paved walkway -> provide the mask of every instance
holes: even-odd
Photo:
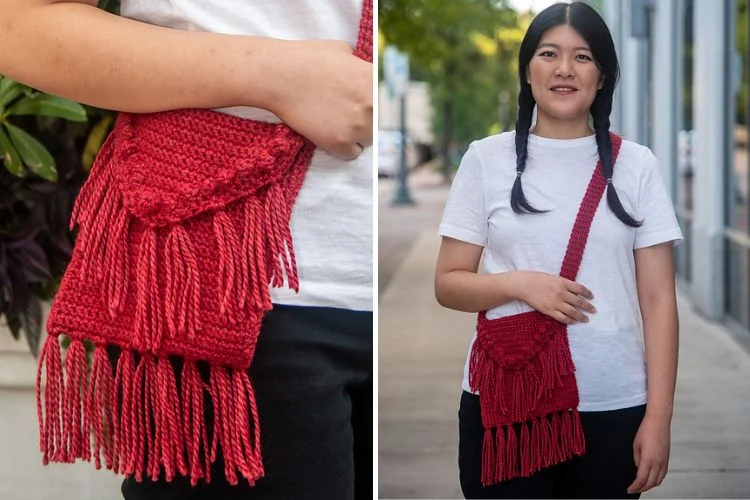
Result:
[[[440,240],[435,233],[447,188],[439,184],[439,179],[420,173],[412,181],[412,194],[418,204],[414,207],[390,207],[387,199],[380,202],[380,275],[387,277],[386,286],[381,287],[379,325],[379,497],[384,498],[461,498],[456,465],[457,433],[457,408],[463,366],[471,335],[473,319],[470,315],[443,309],[435,302],[433,294],[433,271]],[[681,327],[680,364],[672,438],[670,472],[662,486],[646,494],[643,498],[750,498],[750,355],[737,344],[726,329],[704,320],[693,312],[688,297],[681,294],[679,300]],[[392,190],[391,181],[381,181],[381,194]],[[400,223],[409,225],[408,230],[393,228]],[[401,255],[388,254],[390,248]]]

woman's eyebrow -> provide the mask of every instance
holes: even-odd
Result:
[[[538,49],[544,47],[549,47],[557,49],[559,49],[559,45],[549,42],[547,43],[543,43],[539,44]],[[573,50],[581,50],[589,52],[591,52],[591,51],[588,47],[580,46],[578,47],[574,47]]]

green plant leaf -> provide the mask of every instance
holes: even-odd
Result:
[[[19,177],[24,177],[24,171],[21,158],[18,152],[11,142],[7,134],[3,129],[2,124],[0,124],[0,154],[3,158],[3,162],[7,170],[12,174]]]
[[[20,332],[22,327],[21,320],[17,313],[11,309],[6,312],[6,317],[7,325],[12,335],[17,342],[20,338]]]
[[[5,109],[6,105],[12,102],[19,96],[24,92],[20,86],[15,86],[10,88],[8,92],[0,99],[0,113],[5,114],[3,111]]]
[[[15,86],[19,85],[18,83],[11,79],[7,77],[0,75],[0,102],[2,102],[6,94]]]
[[[20,316],[21,324],[26,335],[27,341],[33,355],[38,357],[38,352],[41,334],[42,313],[40,300],[36,296],[31,295],[21,312]]]
[[[15,99],[20,95],[24,93],[28,94],[32,89],[9,78],[0,76],[0,113],[4,107]]]
[[[47,94],[37,93],[31,96],[21,99],[8,110],[8,115],[39,115],[66,119],[71,121],[82,122],[87,121],[86,110],[79,104],[72,101]]]
[[[97,124],[92,127],[86,142],[82,155],[82,162],[85,168],[88,172],[92,168],[95,158],[107,136],[109,128],[113,121],[113,115],[107,114]]]
[[[37,139],[18,127],[6,122],[5,124],[7,128],[12,142],[18,151],[24,163],[37,175],[49,181],[57,181],[57,173],[54,160],[47,150]]]

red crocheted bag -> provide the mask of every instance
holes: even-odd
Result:
[[[482,482],[485,486],[521,476],[527,477],[542,469],[584,453],[585,443],[578,410],[579,397],[575,377],[575,369],[569,348],[566,325],[535,311],[489,320],[484,311],[478,314],[477,331],[470,358],[469,383],[472,390],[479,393],[482,421],[485,432],[483,445]],[[599,160],[592,176],[575,221],[559,276],[575,281],[580,266],[592,221],[607,184]],[[622,138],[610,132],[613,166],[616,161]]]
[[[190,477],[192,484],[210,481],[210,466],[221,446],[227,481],[236,485],[239,474],[252,484],[265,473],[261,461],[259,421],[254,392],[248,374],[264,314],[272,308],[269,286],[299,288],[289,221],[293,205],[316,147],[312,143],[283,124],[252,121],[212,111],[192,109],[150,114],[120,114],[77,200],[71,224],[80,226],[75,250],[53,304],[47,325],[48,336],[38,362],[37,401],[43,463],[90,460],[122,474],[157,479],[163,471],[168,482],[177,474]],[[372,63],[372,0],[364,0],[355,55]],[[206,429],[204,402],[210,401],[214,412],[214,432]],[[111,344],[122,350],[113,370],[106,350]],[[63,360],[58,336],[68,335],[72,340]],[[89,368],[83,340],[94,343],[93,359]],[[210,364],[208,381],[200,377],[197,362]],[[182,357],[181,373],[177,373],[169,358]]]

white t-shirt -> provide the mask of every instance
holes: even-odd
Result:
[[[355,161],[340,161],[321,149],[316,151],[293,210],[291,227],[300,281],[300,293],[296,294],[287,288],[271,289],[272,301],[278,304],[333,307],[355,310],[373,310],[373,265],[372,261],[373,237],[373,150],[369,148]],[[356,43],[363,0],[285,0],[281,2],[255,0],[228,0],[220,2],[201,0],[121,0],[121,15],[147,23],[184,30],[267,37],[292,40],[313,39],[333,39],[345,41],[353,47]],[[216,110],[245,118],[270,122],[280,122],[279,118],[267,110],[247,107],[234,107]],[[196,60],[196,70],[200,70],[200,63]]]
[[[579,411],[605,411],[645,404],[647,392],[642,324],[636,288],[634,250],[670,241],[679,242],[682,236],[655,157],[649,148],[624,140],[614,169],[613,182],[623,206],[635,219],[644,221],[640,228],[630,228],[615,217],[603,196],[594,218],[577,281],[592,291],[597,314],[587,314],[591,321],[567,327],[580,397]],[[569,140],[559,140],[530,135],[528,142],[528,159],[522,179],[524,192],[533,207],[551,212],[537,215],[516,215],[510,207],[510,192],[516,176],[515,131],[473,142],[462,161],[452,186],[438,234],[484,247],[481,273],[500,273],[512,270],[532,270],[558,275],[575,218],[598,159],[595,136]],[[487,311],[487,318],[494,319],[533,310],[525,302],[513,301]],[[462,387],[469,392],[467,359]]]

